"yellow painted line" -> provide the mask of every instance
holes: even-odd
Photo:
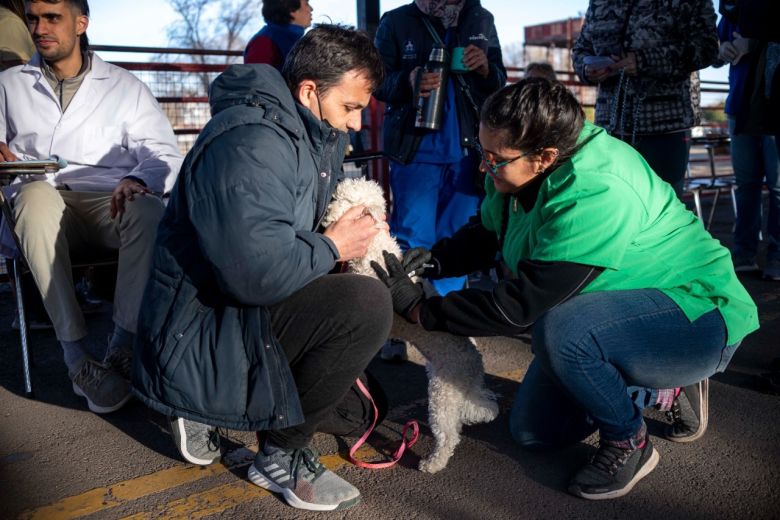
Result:
[[[162,518],[169,520],[200,518],[205,516],[217,514],[242,504],[269,496],[269,492],[244,480],[240,480],[172,501],[153,510],[136,514],[124,518],[121,520],[148,520]],[[348,460],[340,454],[321,456],[320,461],[329,470],[334,471],[343,466],[349,464]],[[356,457],[360,459],[371,458],[379,454],[370,447],[364,446],[357,451]]]
[[[144,512],[126,517],[122,520],[142,520],[163,517],[167,520],[200,518],[210,515],[216,514],[241,504],[262,498],[271,493],[246,481],[239,481],[233,483],[222,485],[201,493],[173,501],[151,512]]]
[[[527,371],[526,367],[521,369],[516,369],[509,371],[505,372],[501,372],[494,374],[490,374],[496,377],[507,379],[518,382],[522,381]]]
[[[189,465],[185,466],[178,466],[118,483],[111,486],[93,489],[81,494],[65,498],[55,503],[22,513],[19,518],[27,520],[54,520],[69,519],[87,515],[106,510],[154,493],[170,489],[205,478],[216,476],[227,472],[230,468],[240,464],[228,464],[216,464],[206,467]]]

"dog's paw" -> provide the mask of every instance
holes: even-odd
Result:
[[[443,469],[447,465],[448,458],[444,457],[438,456],[433,455],[424,459],[420,461],[418,468],[420,471],[433,474]]]

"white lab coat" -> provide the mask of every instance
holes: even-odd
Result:
[[[74,191],[111,192],[122,178],[131,175],[141,179],[153,192],[162,193],[172,187],[182,161],[170,123],[146,85],[125,70],[105,62],[96,55],[92,56],[92,68],[75,94],[65,113],[61,112],[59,101],[40,69],[40,56],[36,53],[28,64],[14,67],[0,73],[0,139],[21,159],[46,159],[55,155],[68,161],[68,167],[47,177],[47,181],[56,186],[66,185]]]
[[[69,165],[56,174],[29,176],[17,179],[15,184],[4,189],[7,196],[13,197],[21,181],[44,180],[57,187],[66,186],[73,191],[112,192],[120,180],[129,175],[139,178],[153,191],[161,194],[170,190],[176,179],[182,160],[170,123],[146,85],[125,70],[107,63],[93,54],[91,67],[64,114],[60,110],[59,100],[40,69],[40,55],[36,53],[28,64],[10,68],[0,73],[0,138],[18,158],[33,160],[56,156],[66,160]],[[6,225],[0,225],[0,253],[8,255],[11,247]]]

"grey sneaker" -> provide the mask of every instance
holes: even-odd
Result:
[[[387,340],[380,350],[380,358],[383,360],[393,362],[405,362],[408,358],[407,349],[407,345],[405,341],[392,338]]]
[[[774,258],[772,259],[768,259],[763,272],[763,278],[776,281],[780,281],[780,258]]]
[[[113,349],[109,348],[106,353],[103,364],[117,372],[121,377],[127,381],[130,381],[132,364],[132,352],[130,349],[118,348]]]
[[[81,366],[77,372],[69,373],[74,393],[79,396],[86,398],[89,409],[95,413],[109,413],[117,410],[124,406],[131,397],[129,384],[116,372],[96,361],[88,358]]]
[[[759,268],[757,264],[754,256],[740,255],[734,255],[733,260],[735,272],[755,272],[759,270]]]
[[[637,482],[649,474],[656,466],[659,460],[658,452],[654,448],[648,436],[643,447],[636,449],[626,449],[610,445],[602,441],[598,450],[590,462],[577,472],[569,485],[568,491],[576,496],[591,500],[600,500],[617,498],[625,495],[631,491]]]
[[[184,459],[193,464],[204,466],[217,462],[221,458],[220,445],[220,437],[216,427],[179,417],[169,417],[171,432],[178,450]]]
[[[317,511],[343,510],[357,504],[361,500],[360,492],[353,486],[331,471],[326,469],[320,462],[318,453],[312,448],[295,449],[289,450],[275,447],[266,442],[265,447],[259,451],[248,473],[249,480],[258,486],[276,493],[281,493],[288,504],[295,508]]]
[[[676,442],[691,442],[703,437],[708,425],[708,406],[709,382],[707,378],[697,383],[684,387],[667,414],[672,423],[666,428],[665,436],[668,440]]]

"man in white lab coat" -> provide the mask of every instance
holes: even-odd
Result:
[[[69,164],[57,174],[23,179],[6,192],[14,197],[15,230],[63,350],[75,394],[86,397],[89,408],[96,413],[108,413],[122,407],[129,398],[130,356],[142,294],[150,268],[152,248],[164,207],[157,195],[171,187],[182,161],[171,127],[148,88],[132,75],[89,52],[86,31],[89,21],[89,7],[86,0],[27,0],[26,9],[27,20],[37,51],[29,63],[0,72],[0,156],[6,161],[60,157]],[[101,247],[118,251],[118,266],[113,319],[115,327],[102,362],[89,356],[85,343],[87,328],[73,288],[70,252],[86,248]]]

